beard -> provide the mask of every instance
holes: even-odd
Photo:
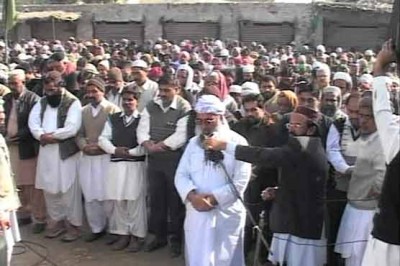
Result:
[[[243,118],[243,121],[246,126],[250,127],[255,125],[259,123],[260,123],[261,119],[260,118],[252,117],[254,116],[251,116]]]
[[[62,96],[62,94],[57,94],[53,95],[48,95],[46,96],[48,104],[52,107],[55,108],[59,106],[61,102]]]
[[[267,92],[262,92],[261,94],[265,101],[270,99],[273,95],[274,93],[269,91]]]
[[[322,113],[327,116],[330,117],[334,117],[338,109],[336,106],[322,106],[321,109],[321,113]]]

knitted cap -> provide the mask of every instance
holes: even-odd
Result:
[[[92,85],[98,88],[100,91],[105,92],[105,88],[106,84],[105,83],[102,79],[98,77],[95,77],[91,79],[87,82],[87,86]]]
[[[114,67],[110,69],[108,73],[108,78],[109,80],[118,81],[123,81],[123,77],[122,73],[120,69],[116,67]]]

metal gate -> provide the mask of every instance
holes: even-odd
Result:
[[[135,41],[140,44],[144,42],[144,24],[141,22],[95,22],[94,27],[94,34],[95,38],[107,41],[114,40],[127,39],[133,41]]]
[[[65,21],[53,20],[52,19],[45,21],[33,21],[29,22],[31,28],[31,32],[32,38],[43,40],[54,40],[52,39],[61,40],[66,40],[70,37],[75,37],[76,33],[77,25],[75,21]]]
[[[219,23],[215,22],[177,22],[167,21],[163,23],[163,38],[172,41],[180,41],[188,39],[193,40],[199,40],[205,38],[205,37],[218,39],[220,35],[220,27]]]
[[[295,30],[293,24],[289,23],[262,23],[250,21],[239,21],[240,37],[240,41],[244,43],[258,42],[268,44],[268,45],[275,44],[287,44],[291,43],[294,39],[295,35]]]
[[[379,47],[384,42],[387,35],[387,27],[378,26],[360,26],[329,24],[324,28],[324,42],[326,46],[334,48],[335,47],[351,48],[360,49],[373,49]]]

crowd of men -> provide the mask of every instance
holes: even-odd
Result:
[[[16,223],[32,223],[32,232],[67,242],[75,241],[83,235],[86,242],[93,242],[105,236],[112,250],[142,251],[151,252],[168,245],[172,257],[180,256],[184,247],[186,265],[244,265],[246,260],[251,261],[254,248],[259,263],[271,262],[275,265],[303,266],[342,265],[395,265],[399,260],[400,247],[398,221],[399,207],[398,180],[389,185],[383,185],[398,168],[400,84],[396,62],[372,51],[345,50],[339,47],[329,51],[322,45],[315,47],[290,45],[268,47],[254,42],[246,46],[236,41],[224,42],[207,38],[197,41],[186,40],[176,44],[162,39],[140,45],[124,39],[118,42],[80,41],[70,38],[67,42],[30,40],[9,45],[0,41],[0,58],[7,63],[0,64],[0,95],[4,104],[0,122],[3,137],[1,160],[9,161],[21,204],[12,193],[8,208],[0,204],[2,229],[14,228],[7,245],[19,239]],[[258,223],[261,212],[267,221],[262,229],[270,247],[255,248],[257,236],[251,216]],[[13,183],[0,181],[1,194],[12,191]],[[83,217],[86,217],[91,232],[82,233]],[[379,70],[379,79],[371,76]]]

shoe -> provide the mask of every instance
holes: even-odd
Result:
[[[61,235],[65,233],[66,231],[65,225],[63,221],[58,221],[58,222],[51,220],[49,221],[48,221],[45,233],[45,237],[48,238],[56,238]]]
[[[18,218],[18,225],[21,226],[28,225],[32,223],[32,219],[29,217],[25,217],[27,218]]]
[[[150,234],[146,239],[144,247],[144,251],[147,252],[151,252],[155,250],[163,247],[167,245],[167,241],[166,240],[162,240],[157,237],[154,235]]]
[[[121,235],[118,240],[113,244],[111,249],[115,251],[123,250],[124,249],[128,247],[130,240],[130,236],[128,235]]]
[[[63,242],[70,243],[68,242],[73,242],[80,238],[81,236],[79,232],[68,232],[62,237],[61,241]]]
[[[181,243],[177,242],[172,242],[169,244],[170,256],[171,258],[175,258],[180,256],[181,254]]]
[[[106,237],[106,245],[111,245],[118,241],[119,237],[118,235],[112,234],[108,234]]]
[[[127,246],[127,251],[133,253],[139,252],[142,248],[144,243],[144,240],[142,238],[134,237],[136,236],[131,236],[130,242],[128,248]]]
[[[32,233],[35,234],[39,234],[45,231],[46,225],[45,223],[35,223],[34,225],[33,223],[32,229]]]
[[[81,237],[81,236],[80,232],[79,227],[73,225],[68,222],[66,222],[67,232],[63,237],[61,240],[63,242],[71,242],[75,241]]]
[[[65,233],[66,231],[67,230],[63,227],[60,227],[58,226],[54,228],[49,228],[46,230],[45,237],[48,238],[56,238],[61,235]]]
[[[89,243],[90,242],[96,241],[97,240],[104,236],[106,232],[104,231],[97,233],[90,233],[88,234],[84,237],[84,241]]]

